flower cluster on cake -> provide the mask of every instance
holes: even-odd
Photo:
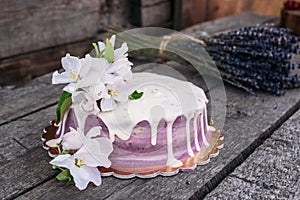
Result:
[[[168,176],[176,174],[181,170],[192,170],[199,164],[206,164],[211,157],[218,155],[218,149],[222,147],[222,133],[208,124],[207,113],[207,106],[208,101],[202,89],[188,82],[152,73],[132,73],[131,68],[132,64],[128,59],[128,48],[126,43],[122,44],[120,48],[114,49],[116,36],[112,36],[106,43],[100,42],[93,44],[96,53],[95,58],[88,54],[83,58],[74,57],[68,54],[62,58],[62,65],[64,69],[63,73],[53,72],[52,84],[66,84],[60,97],[56,112],[56,120],[49,126],[45,128],[42,138],[44,147],[48,150],[50,156],[55,157],[50,163],[54,169],[59,168],[62,172],[56,176],[58,180],[74,183],[80,190],[85,189],[90,181],[98,186],[101,184],[101,176],[113,175],[120,178],[127,178],[136,177],[148,178],[160,175]]]

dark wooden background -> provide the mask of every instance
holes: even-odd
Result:
[[[279,15],[283,0],[108,0],[58,0],[54,1],[42,0],[0,0],[0,87],[6,85],[11,85],[29,80],[33,78],[60,68],[60,60],[67,52],[81,57],[92,50],[91,43],[103,38],[107,26],[111,25],[123,27],[155,26],[181,29],[193,24],[222,17],[249,10],[271,15]]]

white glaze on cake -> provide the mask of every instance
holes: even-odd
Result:
[[[167,123],[167,144],[168,154],[167,165],[173,167],[178,167],[182,165],[182,162],[176,159],[173,154],[172,127],[174,122],[178,116],[182,115],[186,117],[186,128],[187,148],[189,156],[194,156],[194,152],[192,151],[190,138],[191,134],[189,123],[193,120],[195,144],[197,151],[200,151],[200,146],[198,142],[197,121],[198,116],[202,118],[206,117],[206,105],[208,102],[203,90],[189,82],[183,81],[169,77],[150,73],[135,73],[132,80],[127,83],[130,90],[135,91],[144,92],[142,98],[135,100],[130,100],[127,102],[118,104],[117,108],[110,112],[102,112],[97,115],[103,120],[109,131],[109,136],[112,142],[114,141],[116,136],[123,140],[128,140],[130,137],[134,127],[143,120],[148,121],[151,127],[151,144],[155,145],[157,141],[157,127],[161,119],[165,119]],[[201,123],[201,133],[204,144],[208,146],[204,131],[204,125]],[[81,117],[80,119],[84,120],[86,119]],[[202,122],[208,120],[199,120]],[[83,122],[79,122],[78,124],[83,124]]]

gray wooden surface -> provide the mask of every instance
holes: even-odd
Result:
[[[280,191],[281,185],[271,181],[267,182],[269,178],[264,170],[268,165],[254,162],[256,156],[259,160],[263,160],[263,156],[280,151],[284,147],[277,149],[273,146],[276,142],[267,142],[274,137],[281,138],[281,134],[293,133],[286,131],[280,131],[284,126],[286,130],[299,130],[299,124],[294,123],[298,115],[293,116],[300,106],[300,89],[290,90],[283,96],[279,97],[260,92],[255,95],[250,95],[239,89],[225,85],[227,97],[227,113],[225,126],[222,131],[225,135],[225,145],[217,158],[213,158],[210,163],[204,166],[198,166],[195,170],[170,177],[159,177],[151,179],[143,179],[135,178],[127,180],[122,180],[111,177],[104,178],[101,187],[90,185],[86,191],[80,191],[72,186],[67,186],[63,183],[56,181],[55,177],[57,172],[47,163],[51,160],[42,148],[40,139],[42,130],[55,115],[55,106],[62,86],[51,86],[50,81],[50,75],[46,75],[18,88],[4,88],[0,90],[0,103],[1,107],[0,114],[0,153],[0,199],[7,199],[96,199],[186,199],[190,198],[195,199],[203,198],[208,194],[207,198],[228,194],[220,192],[229,185],[231,180],[245,188],[245,192],[256,188],[250,181],[265,185],[270,188],[260,191],[265,192],[266,198],[276,196],[276,191]],[[283,143],[291,151],[283,161],[287,161],[291,158],[297,158],[293,151],[299,151],[299,134],[294,136],[287,135]],[[276,158],[268,158],[273,162],[274,176],[279,178],[285,175],[283,170],[296,169],[292,167],[280,169],[282,171],[276,171]],[[287,181],[281,184],[299,184],[299,180],[292,176],[286,176]],[[193,73],[185,73],[196,84],[203,84],[200,80],[196,79]],[[231,196],[242,198],[243,188],[237,193]],[[265,143],[269,145],[269,151],[263,153]],[[296,189],[291,190],[291,194],[300,194]],[[295,160],[294,164],[299,167],[299,160]],[[217,86],[208,90],[219,90]],[[292,123],[295,129],[289,128]],[[292,138],[296,139],[294,144]],[[293,117],[285,123],[291,116]],[[282,163],[283,167],[287,165]]]
[[[246,199],[300,199],[300,148],[299,142],[300,140],[300,110],[290,118],[277,130],[259,147],[237,168],[224,179],[211,193],[206,196],[206,199],[223,199],[225,195],[229,199],[235,199],[239,198]]]

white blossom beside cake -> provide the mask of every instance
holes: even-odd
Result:
[[[120,178],[142,177],[147,178],[163,175],[167,176],[176,174],[181,170],[192,170],[199,164],[206,164],[212,156],[216,156],[223,143],[220,131],[209,125],[207,117],[207,105],[208,101],[202,89],[188,82],[165,76],[152,73],[132,73],[131,69],[132,63],[128,61],[127,55],[128,48],[126,43],[122,44],[120,48],[114,49],[116,36],[112,36],[106,43],[100,42],[93,44],[96,54],[95,58],[87,54],[84,58],[73,57],[68,54],[62,58],[63,73],[53,72],[52,84],[67,84],[64,88],[59,101],[56,114],[56,120],[46,128],[42,138],[44,147],[48,150],[50,156],[56,157],[50,162],[54,169],[59,168],[62,172],[57,176],[58,180],[74,183],[80,190],[85,189],[90,181],[99,186],[101,182],[101,176],[113,175]]]

